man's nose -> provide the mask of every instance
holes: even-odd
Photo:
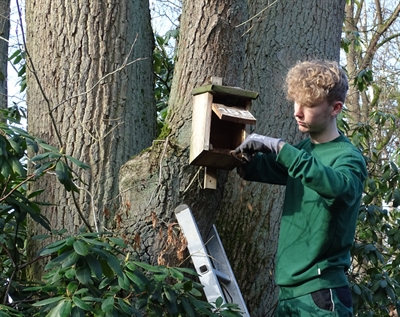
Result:
[[[301,117],[303,116],[302,107],[296,104],[295,103],[294,112],[294,116],[297,117]]]

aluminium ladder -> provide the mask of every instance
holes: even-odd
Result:
[[[250,317],[249,313],[228,260],[217,231],[214,224],[208,236],[206,244],[203,241],[194,218],[190,209],[187,205],[180,205],[175,210],[176,218],[186,239],[188,244],[188,248],[194,267],[199,275],[199,279],[204,288],[204,292],[209,303],[215,303],[218,297],[221,297],[225,303],[234,303],[238,305],[241,312],[244,317]]]

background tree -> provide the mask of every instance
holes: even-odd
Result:
[[[8,46],[10,27],[10,0],[1,0],[0,3],[0,108],[4,109],[7,108],[7,79],[8,51],[9,44]]]
[[[116,1],[102,2],[81,1],[55,5],[52,1],[26,2],[28,91],[27,95],[29,131],[51,145],[89,165],[91,170],[77,176],[83,181],[69,184],[70,191],[67,195],[52,174],[31,185],[30,190],[45,189],[39,199],[52,205],[43,207],[42,211],[55,228],[65,228],[70,232],[74,232],[83,225],[84,220],[93,227],[100,226],[100,220],[109,218],[118,205],[118,168],[133,155],[151,143],[155,136],[156,126],[153,86],[152,57],[153,40],[147,1]],[[56,171],[60,180],[68,173],[66,163],[61,160]],[[31,235],[41,233],[43,228],[32,225]],[[38,249],[35,243],[29,250],[33,257]]]
[[[359,122],[366,122],[370,114],[377,109],[377,98],[382,93],[388,97],[396,89],[396,84],[393,80],[398,72],[398,68],[397,64],[399,57],[395,43],[398,39],[400,35],[398,18],[400,13],[400,5],[395,1],[363,1],[359,2],[351,1],[346,5],[346,16],[344,26],[345,33],[343,38],[344,46],[347,52],[346,57],[346,64],[349,75],[356,85],[350,87],[349,95],[347,101],[347,106],[350,113],[349,119],[353,125]],[[374,70],[375,82],[372,93],[363,87],[362,85],[371,81],[371,70]],[[389,73],[394,75],[388,77]]]
[[[399,266],[400,260],[398,246],[399,239],[398,226],[398,207],[400,203],[399,178],[398,167],[400,163],[398,146],[399,108],[399,47],[400,25],[399,17],[400,7],[398,1],[364,1],[356,2],[350,1],[346,6],[346,15],[342,45],[346,53],[345,61],[350,78],[353,83],[346,104],[348,112],[343,124],[354,143],[363,149],[368,162],[369,178],[366,183],[366,191],[361,208],[353,252],[353,263],[349,278],[352,287],[355,312],[360,316],[386,316],[394,314],[394,308],[398,305],[399,283],[400,279]]]

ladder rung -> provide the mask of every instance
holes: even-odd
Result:
[[[220,282],[225,284],[229,284],[231,281],[230,277],[226,274],[224,274],[224,273],[217,270],[214,270],[215,273],[217,277]]]

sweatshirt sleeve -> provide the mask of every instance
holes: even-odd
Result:
[[[324,164],[321,160],[307,153],[305,150],[297,148],[286,143],[277,156],[276,161],[286,167],[288,171],[288,175],[293,178],[299,178],[303,185],[313,190],[327,200],[340,198],[350,204],[354,199],[358,199],[360,194],[363,190],[363,184],[367,174],[365,161],[361,154],[357,149],[352,147],[340,148],[335,148],[336,153],[328,164]]]
[[[253,181],[274,184],[282,185],[286,185],[288,175],[287,170],[284,166],[276,161],[276,154],[271,153],[267,154],[261,153],[260,152],[255,154],[250,162],[238,167],[237,170],[238,174],[244,179],[249,181]]]

